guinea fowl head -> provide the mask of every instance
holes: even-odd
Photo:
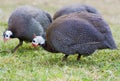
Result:
[[[12,32],[13,31],[7,30],[3,33],[3,37],[4,41],[5,42],[10,39],[13,34]]]
[[[41,36],[34,36],[33,40],[32,41],[32,46],[37,47],[35,46],[42,45],[45,43],[45,39]]]

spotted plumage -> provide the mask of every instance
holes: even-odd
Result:
[[[72,13],[77,12],[85,11],[90,13],[99,14],[100,15],[99,11],[97,10],[93,7],[89,5],[81,4],[71,4],[73,5],[69,5],[62,8],[56,11],[56,12],[53,17],[53,21],[54,20],[59,17],[65,15]]]
[[[43,48],[51,52],[61,52],[65,54],[65,55],[63,59],[64,61],[69,55],[74,54],[78,54],[77,60],[79,60],[81,55],[86,56],[91,55],[95,50],[100,49],[115,49],[117,48],[113,38],[112,35],[112,34],[108,25],[101,17],[100,15],[90,13],[86,12],[82,11],[84,12],[80,12],[72,13],[71,14],[62,16],[54,20],[52,24],[49,27],[46,34],[46,40],[45,44],[42,44]]]
[[[40,9],[34,7],[28,6],[21,6],[14,10],[9,19],[8,23],[8,27],[3,34],[5,40],[5,35],[7,31],[11,31],[12,32],[12,36],[11,34],[10,38],[18,38],[20,42],[19,41],[19,45],[15,47],[12,51],[13,53],[21,44],[22,46],[23,41],[30,42],[31,42],[33,38],[33,34],[40,35],[44,37],[45,37],[46,32],[45,34],[47,28],[52,21],[51,16],[46,12]]]

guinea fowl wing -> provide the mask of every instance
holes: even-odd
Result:
[[[88,14],[87,12],[86,14],[84,13],[82,14],[81,14],[80,18],[81,17],[84,17],[87,21],[88,19],[88,23],[89,22],[100,32],[105,36],[106,43],[109,47],[109,48],[114,49],[118,48],[117,47],[113,38],[112,33],[108,24],[107,25],[107,21],[106,23],[101,16],[94,14],[88,15],[91,13]],[[84,15],[85,16],[81,16],[83,15]]]
[[[48,36],[49,34],[49,38],[47,35],[48,38],[47,39],[49,43],[53,47],[58,51],[68,54],[72,54],[75,53],[82,48],[82,46],[94,44],[96,45],[96,43],[100,43],[104,41],[104,36],[89,23],[84,20],[77,20],[69,18],[68,19],[64,19],[64,21],[59,21],[60,23],[56,25],[50,25],[53,27],[50,27],[50,29],[47,34]],[[99,46],[98,47],[99,49]]]

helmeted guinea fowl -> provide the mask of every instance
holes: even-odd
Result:
[[[47,28],[52,21],[50,14],[49,14],[46,12],[40,9],[30,6],[26,5],[28,6],[23,6],[19,7],[13,11],[13,12],[9,18],[8,25],[8,27],[3,34],[4,40],[8,40],[10,38],[18,38],[19,40],[19,44],[11,51],[14,52],[15,52],[16,49],[23,44],[23,41],[30,42],[31,42],[33,38],[33,34],[40,35],[44,37],[45,37],[46,32],[45,34],[45,32]]]
[[[63,15],[70,14],[71,13],[85,11],[91,13],[97,14],[101,15],[98,10],[97,10],[93,7],[89,5],[81,4],[71,4],[73,5],[69,5],[62,8],[56,11],[56,12],[53,16],[53,20],[54,20],[59,17]]]
[[[45,50],[52,52],[61,52],[65,54],[65,57],[64,55],[63,60],[67,59],[68,56],[72,54],[78,54],[77,60],[79,60],[81,56],[81,55],[86,56],[92,54],[95,50],[100,49],[115,49],[117,48],[113,38],[112,35],[112,34],[108,25],[99,15],[86,12],[77,12],[75,13],[70,13],[72,14],[62,16],[54,20],[50,26],[49,26],[47,31],[46,34],[46,40],[42,37],[41,36],[33,38],[32,44],[38,44],[42,46]]]

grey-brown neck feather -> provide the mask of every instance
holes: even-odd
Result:
[[[54,53],[58,53],[58,51],[54,49],[52,49],[54,48],[50,46],[47,42],[46,40],[45,43],[41,45],[44,49],[50,52]]]

